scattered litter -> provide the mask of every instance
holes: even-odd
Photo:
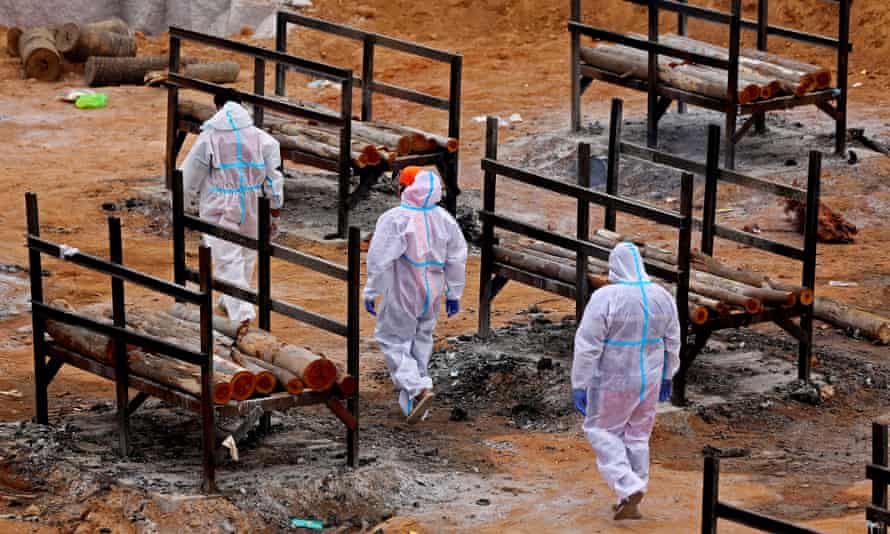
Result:
[[[735,209],[733,208],[720,208],[715,211],[718,213],[729,213],[735,211]]]
[[[70,257],[80,252],[78,248],[62,244],[59,249],[60,255],[59,257],[65,259]]]
[[[4,391],[0,391],[0,395],[14,398],[18,399],[23,397],[23,394],[19,391],[15,389],[11,389],[11,390]]]
[[[848,156],[847,163],[851,165],[855,165],[858,161],[858,156],[856,152],[852,150],[848,150]]]
[[[858,283],[850,281],[844,281],[832,280],[827,284],[831,287],[858,287]]]
[[[743,231],[750,233],[757,234],[761,234],[762,230],[759,226],[759,225],[755,223],[756,224],[750,225],[746,225],[743,227]]]
[[[487,115],[480,115],[473,117],[472,121],[478,124],[482,124],[486,123],[487,119]],[[503,127],[510,126],[511,122],[500,117],[495,117],[498,121],[499,127]],[[521,116],[520,119],[521,122]]]
[[[785,166],[792,167],[797,166],[798,164],[798,162],[796,160],[792,159],[787,159],[785,162]]]
[[[518,123],[523,122],[523,120],[522,116],[518,113],[512,113],[509,118],[509,122],[514,123]]]
[[[317,79],[307,83],[307,87],[311,89],[324,89],[333,85],[329,80]]]
[[[97,94],[95,91],[85,88],[66,88],[56,95],[56,99],[62,101],[72,103],[77,101],[82,96]]]
[[[108,97],[106,93],[94,93],[92,94],[88,94],[78,97],[75,102],[75,106],[79,109],[91,109],[106,108],[108,101]]]
[[[852,85],[853,88],[859,88],[863,86],[864,84],[861,82],[857,82]]]
[[[309,520],[297,518],[292,518],[290,521],[290,528],[306,528],[314,530],[324,530],[324,522],[319,520]]]
[[[449,375],[451,378],[455,378],[459,376],[459,371],[458,369],[454,369],[450,371]]]
[[[476,501],[476,504],[480,506],[489,506],[491,503],[490,499],[482,498]]]
[[[233,461],[238,462],[239,460],[239,454],[236,442],[232,435],[228,435],[223,441],[221,445],[229,450],[230,455]]]

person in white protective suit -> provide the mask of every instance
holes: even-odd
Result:
[[[465,282],[467,244],[455,219],[444,209],[436,205],[443,195],[439,176],[433,171],[416,167],[408,167],[401,172],[400,183],[403,188],[400,206],[389,210],[378,219],[367,255],[367,281],[364,291],[366,310],[377,317],[375,336],[383,352],[392,381],[399,392],[399,404],[409,423],[414,423],[423,418],[433,397],[433,383],[427,371],[433,347],[433,332],[437,322],[442,295],[446,297],[446,311],[449,318],[457,313]],[[379,316],[375,307],[376,297],[382,297]]]
[[[641,517],[638,507],[647,489],[649,474],[649,440],[654,424],[660,388],[663,400],[669,396],[670,381],[680,366],[681,333],[675,300],[666,290],[649,280],[637,247],[631,243],[620,243],[611,252],[609,260],[609,285],[596,291],[589,301],[576,334],[572,372],[573,399],[576,409],[585,416],[583,430],[596,453],[598,469],[610,488],[618,494],[619,503],[614,507],[615,519],[637,519]]]
[[[247,110],[238,103],[218,96],[215,100],[219,111],[201,126],[202,131],[183,163],[183,186],[186,193],[199,191],[199,214],[202,219],[255,238],[258,230],[258,197],[263,194],[271,197],[274,234],[283,201],[283,176],[280,170],[281,164],[279,143],[267,133],[255,127]],[[212,249],[212,258],[215,277],[245,288],[249,288],[258,252],[210,235],[203,235],[204,243]],[[230,319],[242,322],[253,320],[256,315],[252,304],[222,294],[220,303]]]

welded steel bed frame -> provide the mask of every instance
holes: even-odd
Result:
[[[849,38],[851,0],[823,0],[839,5],[838,39],[771,25],[768,20],[769,0],[758,0],[758,16],[756,21],[743,18],[741,12],[741,0],[732,0],[730,13],[687,4],[685,0],[626,0],[648,7],[648,41],[583,24],[581,18],[581,0],[571,0],[571,16],[568,26],[571,37],[571,126],[574,132],[580,130],[582,120],[581,97],[594,79],[648,93],[647,144],[651,149],[658,146],[658,123],[673,101],[678,101],[679,112],[684,112],[686,103],[725,113],[724,166],[732,170],[735,165],[735,145],[754,127],[758,133],[765,132],[765,112],[810,105],[814,105],[835,121],[835,152],[843,154],[846,146],[848,71],[848,57],[853,48]],[[738,100],[739,60],[742,30],[757,32],[757,50],[767,51],[769,35],[837,50],[837,72],[836,87],[814,91],[801,97],[783,96],[741,105]],[[659,15],[662,10],[678,14],[678,34],[687,35],[687,17],[729,26],[728,60],[718,59],[659,44]],[[727,98],[718,99],[682,90],[658,81],[658,55],[665,55],[727,71]],[[648,52],[648,76],[646,80],[630,78],[585,64],[580,58],[581,36],[614,42]],[[737,130],[738,117],[750,116]]]
[[[685,404],[686,374],[713,332],[729,328],[738,328],[764,322],[774,322],[799,342],[798,375],[801,380],[810,380],[813,331],[812,306],[795,305],[789,308],[771,308],[754,315],[743,313],[711,317],[702,325],[693,324],[688,317],[688,295],[692,229],[701,230],[701,252],[712,256],[717,237],[802,262],[802,286],[814,290],[815,278],[821,155],[815,151],[810,153],[807,190],[745,175],[719,167],[720,128],[714,125],[708,127],[708,161],[700,163],[634,144],[621,141],[622,101],[615,98],[612,103],[608,148],[605,193],[588,189],[590,166],[590,150],[588,145],[580,143],[578,153],[578,186],[543,177],[497,161],[497,126],[495,118],[488,121],[486,135],[486,155],[482,162],[484,181],[482,220],[482,257],[480,273],[479,335],[486,336],[490,330],[490,303],[510,279],[568,297],[576,299],[576,315],[579,319],[591,292],[586,279],[587,256],[607,259],[610,251],[589,242],[589,202],[605,207],[603,228],[612,231],[617,230],[617,212],[622,212],[679,229],[676,267],[645,261],[650,274],[677,285],[676,295],[682,331],[686,333],[683,340],[680,370],[674,378],[673,401],[677,404]],[[771,194],[805,201],[807,205],[803,248],[772,241],[757,235],[718,224],[716,220],[717,190],[721,181]],[[578,199],[577,237],[571,238],[495,213],[496,184],[498,176]],[[495,228],[500,228],[576,252],[577,279],[574,286],[498,262],[494,258]],[[654,207],[620,195],[619,171],[621,155],[682,171],[679,213]],[[705,195],[702,219],[692,216],[692,174],[705,176]],[[799,317],[799,325],[792,321]]]
[[[354,395],[344,395],[338,386],[324,392],[307,391],[299,395],[274,393],[265,397],[214,405],[212,398],[213,354],[213,288],[221,283],[213,278],[210,249],[202,246],[199,250],[199,268],[197,272],[186,269],[183,225],[195,226],[202,231],[226,238],[224,229],[180,214],[174,225],[178,229],[174,252],[178,260],[175,283],[136,271],[124,265],[119,218],[109,217],[110,257],[108,261],[41,238],[36,194],[27,193],[26,200],[32,311],[36,422],[48,425],[48,387],[63,365],[68,364],[115,382],[118,426],[119,452],[126,457],[131,451],[129,418],[150,396],[201,415],[202,439],[203,489],[211,494],[216,491],[215,474],[218,455],[215,419],[223,417],[240,417],[244,420],[235,433],[237,439],[258,423],[262,431],[269,431],[269,412],[297,406],[326,405],[346,427],[347,462],[352,466],[358,465],[358,387]],[[350,228],[348,268],[269,243],[270,209],[268,198],[260,201],[260,240],[237,236],[238,244],[259,250],[260,297],[242,290],[226,292],[260,304],[260,324],[267,329],[270,309],[347,337],[348,373],[359,381],[359,339],[360,241],[358,228]],[[273,255],[335,277],[348,282],[348,319],[345,325],[282,302],[273,301],[269,296],[269,264]],[[200,351],[191,350],[135,331],[126,326],[124,282],[131,283],[200,307]],[[101,322],[45,303],[42,279],[42,253],[112,277],[113,323]],[[201,370],[201,397],[196,397],[152,380],[130,374],[126,349],[129,344],[150,352],[199,366]],[[114,343],[114,365],[100,362],[51,342],[45,336],[46,319],[85,328],[108,336]],[[186,278],[198,282],[199,290],[186,287]],[[181,200],[181,187],[174,187],[174,196]],[[130,400],[128,388],[136,389],[139,393]]]
[[[888,485],[890,485],[890,462],[888,462],[888,425],[875,422],[872,425],[872,456],[871,463],[866,466],[866,478],[872,481],[872,493],[871,503],[866,509],[866,519],[868,523],[868,534],[887,534],[890,523],[890,506],[888,506]]]
[[[719,449],[715,449],[712,453],[706,454],[703,475],[702,511],[701,534],[718,534],[718,519],[723,519],[727,521],[745,526],[752,529],[773,534],[822,534],[815,530],[723,502],[719,500],[719,488],[720,464]]]
[[[449,112],[449,137],[459,138],[460,95],[462,64],[462,56],[288,12],[279,12],[277,18],[276,51],[174,27],[170,28],[166,158],[166,185],[170,189],[177,158],[188,133],[199,133],[201,124],[179,115],[179,89],[189,89],[216,95],[221,94],[238,97],[244,103],[253,105],[255,125],[263,127],[265,110],[316,121],[340,129],[339,159],[331,160],[297,150],[282,149],[282,159],[338,173],[338,201],[337,236],[344,237],[349,224],[349,213],[368,192],[379,177],[382,168],[353,169],[351,158],[353,88],[360,88],[362,92],[361,120],[370,121],[373,117],[373,94],[378,93]],[[445,99],[374,80],[374,55],[376,46],[384,47],[450,64],[450,95]],[[192,78],[180,73],[182,41],[189,41],[249,56],[254,58],[254,87],[252,92],[245,92]],[[296,56],[287,53],[287,24],[294,24],[360,40],[364,43],[362,78],[354,77],[352,71]],[[337,84],[340,89],[340,109],[338,115],[309,108],[285,99],[286,73],[289,69]],[[444,205],[452,213],[456,213],[456,200],[459,193],[458,178],[458,153],[443,151],[438,153],[402,156],[389,165],[390,170],[398,170],[410,165],[437,165],[446,185]],[[265,96],[266,62],[275,62],[275,97]],[[359,184],[354,190],[351,184],[354,171],[359,176]]]

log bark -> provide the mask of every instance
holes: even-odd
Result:
[[[792,307],[798,302],[793,292],[760,287],[753,287],[731,280],[715,276],[708,273],[692,271],[692,278],[699,282],[728,290],[741,295],[759,300],[764,303],[780,307]]]
[[[84,25],[81,30],[76,44],[69,53],[65,54],[66,58],[73,62],[79,63],[84,62],[91,56],[135,57],[137,49],[136,42],[133,37],[96,29]]]
[[[279,385],[286,391],[291,394],[297,395],[302,393],[305,387],[301,379],[291,372],[261,359],[249,356],[238,350],[232,354],[241,365],[250,364],[266,370],[275,376]]]
[[[20,57],[19,47],[19,43],[21,36],[23,33],[23,29],[18,27],[10,27],[7,31],[7,52],[10,57]]]
[[[411,141],[410,136],[388,131],[374,127],[374,123],[365,123],[358,121],[352,121],[351,132],[359,137],[370,141],[377,145],[384,147],[400,156],[411,154]]]
[[[230,357],[234,363],[252,373],[255,378],[255,392],[262,395],[266,395],[276,390],[278,383],[276,375],[267,369],[247,359],[247,357],[234,348],[232,348]]]
[[[55,47],[55,38],[52,31],[46,28],[31,28],[23,32],[19,40],[19,54],[22,59],[24,72],[27,78],[33,78],[43,81],[55,81],[61,74],[61,55]]]
[[[216,62],[196,63],[192,63],[184,66],[181,73],[185,76],[213,83],[222,84],[227,84],[236,82],[240,72],[240,65],[234,61],[214,61]],[[168,78],[167,74],[167,70],[159,70],[155,69],[144,74],[143,79],[138,83],[150,86],[158,86],[166,82]]]
[[[256,379],[253,373],[247,369],[235,363],[230,359],[214,355],[213,365],[215,374],[222,376],[227,375],[232,377],[231,383],[232,387],[232,398],[238,401],[242,401],[250,398],[254,393],[256,385]]]
[[[80,28],[77,24],[71,23],[66,23],[53,28],[54,36],[54,42],[57,50],[62,54],[69,53],[76,46],[80,33]]]
[[[149,72],[166,68],[169,62],[168,56],[156,56],[122,57],[114,57],[94,56],[87,59],[85,67],[84,79],[87,84],[92,86],[113,85],[143,85],[146,76]],[[189,66],[197,61],[193,58],[186,57],[181,59],[183,65]]]
[[[412,138],[412,145],[416,142],[418,147],[428,152],[440,150],[444,150],[452,153],[459,150],[459,140],[454,138],[438,135],[419,129],[408,126],[378,121],[374,121],[362,124],[374,129],[388,131],[407,137]]]
[[[680,89],[722,100],[727,100],[726,72],[693,65],[678,63],[670,58],[659,56],[659,80]],[[595,47],[581,49],[581,57],[588,64],[626,76],[642,79],[648,78],[648,54],[644,51],[620,45],[602,45]],[[744,104],[760,98],[762,92],[759,85],[740,77],[738,90],[739,102]]]
[[[497,261],[537,274],[572,285],[577,282],[576,271],[574,266],[538,257],[501,247],[494,247],[494,256]],[[598,289],[608,284],[608,279],[600,275],[588,273],[588,281],[593,289]]]
[[[718,300],[709,298],[690,292],[689,295],[689,301],[691,302],[707,308],[713,311],[720,316],[728,316],[731,310],[728,305]]]
[[[132,31],[128,24],[120,18],[115,17],[83,25],[88,29],[93,30],[104,31],[128,36],[132,36]]]
[[[314,354],[302,348],[289,345],[282,345],[276,337],[264,332],[252,330],[239,339],[237,344],[238,350],[246,354],[285,369],[300,378],[307,389],[318,391],[326,391],[334,384],[337,378],[337,368],[331,361]]]
[[[743,48],[740,52],[743,57],[751,58],[783,67],[793,71],[797,71],[812,76],[815,82],[813,86],[817,89],[823,89],[829,87],[832,81],[832,75],[829,69],[816,65],[801,62],[776,54],[755,49]]]
[[[731,305],[743,308],[747,313],[754,314],[760,313],[763,309],[762,302],[758,299],[744,296],[729,290],[705,284],[695,280],[690,280],[689,289],[695,293],[724,302]]]
[[[236,341],[242,335],[247,332],[248,325],[237,322],[224,317],[214,315],[212,321],[214,330]],[[181,303],[174,303],[167,311],[168,314],[174,317],[191,323],[200,324],[200,310],[196,307],[190,307]]]
[[[284,123],[276,126],[271,129],[287,136],[302,139],[306,139],[329,146],[334,151],[339,155],[339,133],[332,130],[328,130],[315,126],[311,126],[302,124]],[[365,161],[370,165],[375,165],[380,163],[380,155],[372,145],[368,151],[368,145],[353,142],[352,147],[351,158],[356,163],[364,153]],[[376,164],[372,162],[372,158],[376,158]]]
[[[774,283],[767,277],[752,271],[728,265],[717,259],[697,251],[692,251],[692,264],[695,269],[712,274],[719,277],[738,282],[754,287],[772,287],[779,290],[792,292],[796,299],[801,305],[808,306],[813,303],[813,291],[809,288],[778,282]]]
[[[818,319],[849,330],[857,330],[863,335],[884,345],[890,344],[890,319],[875,314],[825,297],[816,297],[814,304],[814,316]]]

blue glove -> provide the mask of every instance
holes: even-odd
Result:
[[[661,387],[659,393],[659,402],[666,402],[671,399],[672,389],[672,380],[661,380]]]
[[[459,313],[460,309],[460,304],[458,300],[446,299],[446,313],[449,318]]]
[[[587,415],[586,408],[587,410],[587,391],[582,389],[574,389],[573,392],[573,400],[575,409],[580,413],[586,417]]]
[[[366,298],[365,301],[365,308],[367,312],[373,316],[377,317],[377,313],[375,307],[375,302],[373,298]]]

